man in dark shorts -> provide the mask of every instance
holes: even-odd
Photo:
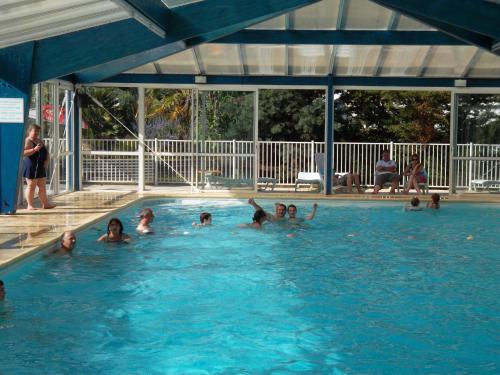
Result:
[[[375,180],[375,184],[373,194],[377,194],[384,184],[385,183],[390,182],[391,184],[390,194],[394,194],[397,186],[399,182],[400,176],[396,171],[396,164],[394,160],[390,160],[390,154],[388,149],[384,149],[382,153],[382,159],[376,163]]]

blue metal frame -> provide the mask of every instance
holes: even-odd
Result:
[[[440,30],[472,44],[488,50],[499,55],[500,51],[494,49],[493,47],[500,39],[500,29],[499,25],[500,15],[500,5],[489,1],[467,0],[370,0],[376,3],[383,6],[425,23]]]
[[[0,213],[4,213],[11,214],[15,213],[19,187],[21,166],[25,133],[25,124],[27,123],[31,93],[31,71],[33,52],[33,43],[31,43],[0,50],[0,98],[21,98],[24,102],[24,123],[0,123]]]
[[[94,82],[180,51],[184,49],[237,31],[256,23],[313,3],[320,0],[274,0],[270,5],[252,0],[233,0],[229,6],[226,0],[208,0],[175,8],[168,10],[168,30],[165,38],[161,38],[133,19],[121,21],[41,40],[35,43],[35,51],[32,84],[72,74],[76,82]]]
[[[385,87],[406,87],[410,88],[431,87],[453,88],[455,84],[455,79],[463,79],[462,77],[450,78],[401,77],[347,77],[335,76],[333,78],[335,86]],[[207,75],[207,84],[216,85],[246,85],[263,86],[267,85],[286,86],[328,86],[328,77],[320,76],[219,76]],[[175,75],[143,74],[121,74],[102,81],[106,83],[137,84],[195,84],[195,75],[187,75],[183,74]],[[467,87],[486,88],[496,88],[500,87],[500,79],[467,78]]]
[[[334,77],[331,75],[329,75],[327,81],[327,86],[326,115],[325,138],[325,195],[331,195],[332,191],[332,181],[333,159],[333,151],[334,133],[333,129],[334,121]]]
[[[226,0],[205,0],[205,1],[174,8],[170,10],[168,24],[168,32],[163,45],[150,48],[146,47],[139,53],[124,53],[122,57],[117,59],[111,59],[105,64],[98,67],[96,63],[90,68],[75,74],[76,82],[83,83],[89,83],[101,80],[141,65],[166,57],[183,50],[221,37],[296,9],[320,1],[318,0],[275,0],[267,3],[250,0],[233,0],[229,6]],[[139,45],[145,45],[142,41]]]
[[[314,45],[426,45],[468,45],[468,43],[440,32],[432,31],[402,31],[348,30],[242,30],[230,35],[214,40],[213,43],[228,44],[257,44]]]
[[[121,0],[127,3],[133,8],[139,12],[145,17],[165,31],[167,31],[169,14],[170,12],[166,5],[160,0]]]

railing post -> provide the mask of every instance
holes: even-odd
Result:
[[[469,160],[469,191],[472,191],[472,180],[474,179],[473,172],[473,160]],[[470,142],[469,147],[469,157],[473,157],[474,156],[473,153],[474,151],[473,144],[474,143]]]
[[[154,160],[154,185],[157,186],[158,184],[158,161],[159,163],[158,154],[158,140],[156,137],[154,140],[154,153],[155,151]]]
[[[145,154],[144,143],[145,121],[145,106],[144,99],[145,91],[143,87],[139,87],[138,90],[138,154],[138,191],[140,192],[144,191],[145,183]]]
[[[235,155],[236,151],[236,141],[234,138],[232,141],[232,156],[233,154],[232,161],[232,179],[236,179],[236,165],[237,159]]]
[[[314,140],[311,141],[310,158],[310,164],[309,168],[310,172],[314,172],[315,171],[314,166],[315,166],[314,155],[315,154],[314,150],[315,144]]]
[[[390,160],[394,160],[394,152],[393,154],[394,148],[394,144],[392,140],[390,143],[389,149],[390,153]]]

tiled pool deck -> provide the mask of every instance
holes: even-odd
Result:
[[[132,191],[119,190],[85,191],[66,194],[55,197],[52,201],[58,205],[55,209],[29,211],[25,209],[19,209],[15,215],[0,215],[0,270],[42,249],[55,245],[63,231],[68,230],[78,231],[85,228],[101,219],[116,210],[127,206],[142,198],[179,198],[183,197],[196,198],[242,198],[255,197],[256,199],[295,200],[305,199],[318,201],[323,200],[347,199],[356,200],[388,200],[409,201],[409,196],[380,194],[376,196],[369,194],[340,194],[328,196],[312,192],[298,193],[287,191],[262,192],[256,193],[249,191],[220,191],[193,193],[185,189],[174,189],[166,191],[151,191],[140,194]],[[464,194],[451,196],[442,195],[442,199],[446,201],[491,202],[500,203],[500,194]],[[431,195],[419,196],[424,201],[429,199]]]

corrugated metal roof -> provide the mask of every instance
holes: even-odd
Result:
[[[130,18],[130,14],[112,1],[104,0],[2,0],[0,4],[0,48],[31,41],[50,37]]]
[[[323,76],[331,73],[337,76],[436,77],[449,77],[500,78],[500,57],[474,46],[384,45],[331,45],[315,44],[301,45],[279,44],[223,44],[211,43],[168,57],[156,62],[163,74],[254,75],[292,75]],[[357,30],[402,31],[434,31],[435,29],[366,0],[324,0],[317,3],[253,26],[248,29],[261,30]],[[132,73],[157,73],[153,63],[128,71]]]

